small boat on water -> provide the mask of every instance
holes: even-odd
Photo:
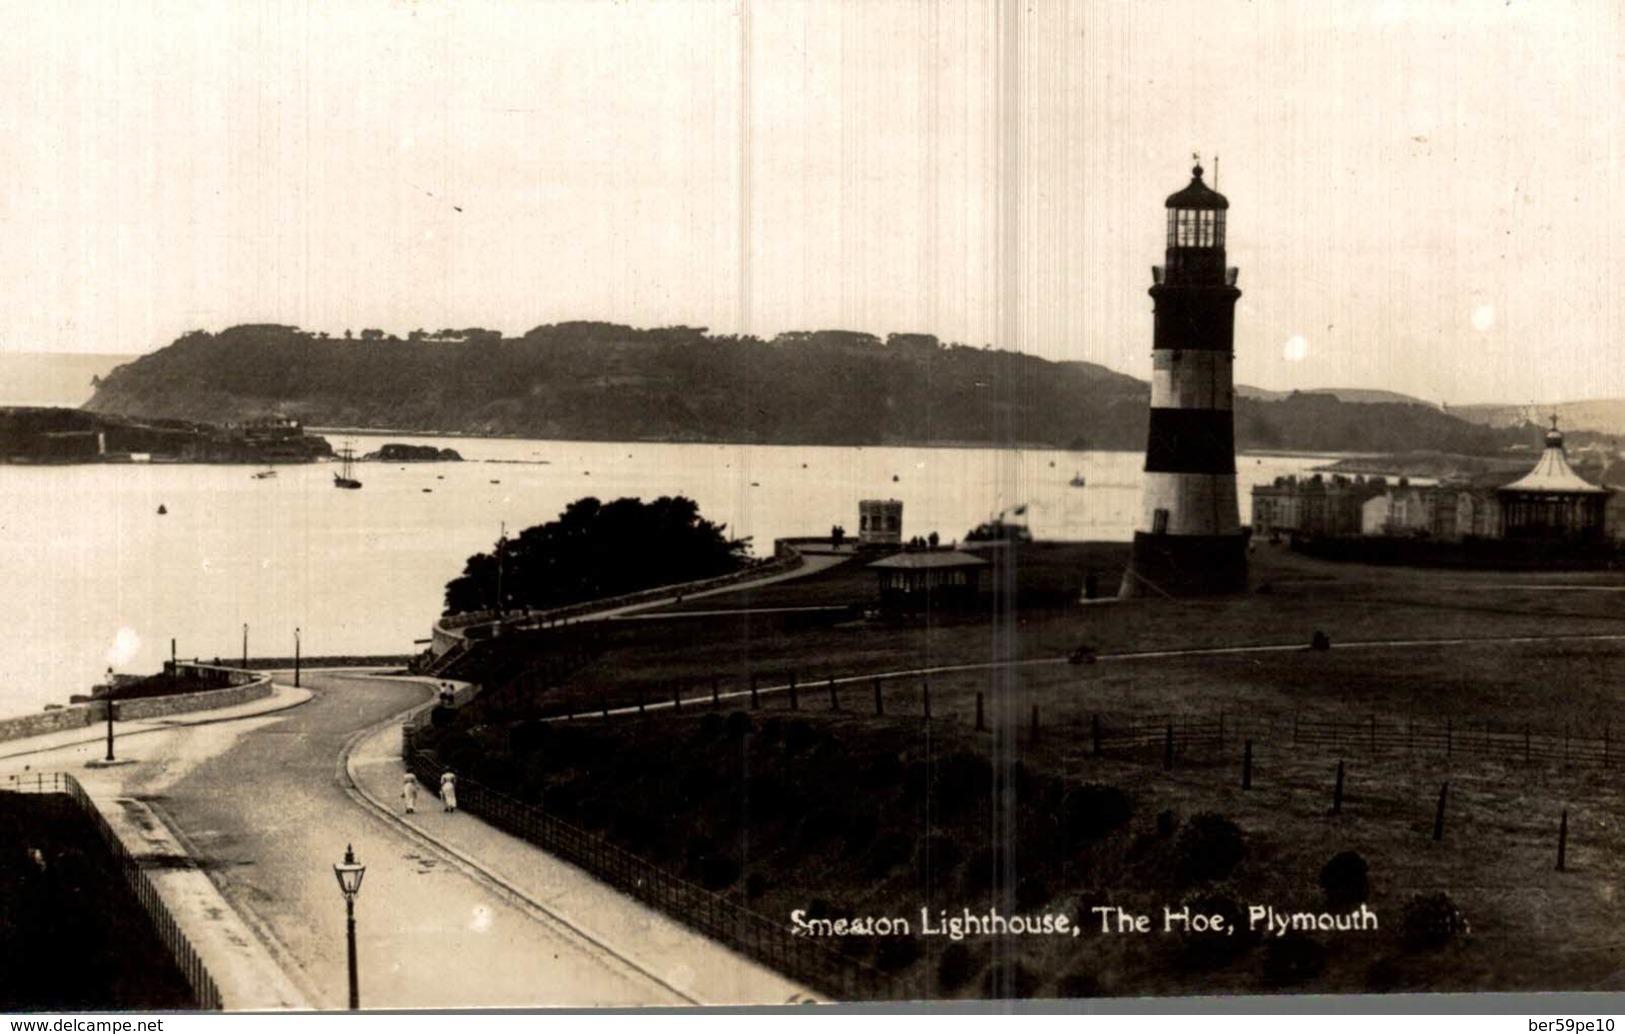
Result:
[[[347,445],[338,450],[337,454],[341,464],[341,471],[334,475],[334,484],[336,488],[345,489],[358,489],[362,488],[362,483],[354,477],[352,467],[354,460],[354,453],[352,448]]]
[[[278,472],[273,468],[268,468],[265,470],[257,472],[251,476],[255,479],[266,479],[278,477]]]
[[[1086,486],[1086,479],[1079,473],[1075,473],[1068,483],[1070,487],[1080,488]]]

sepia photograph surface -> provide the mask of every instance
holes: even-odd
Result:
[[[0,1012],[572,1009],[1140,999],[1625,991],[1625,799],[1625,362],[1621,362],[1625,13],[1615,3],[876,0],[344,1],[0,4],[0,631]]]

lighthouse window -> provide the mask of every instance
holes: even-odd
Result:
[[[1163,535],[1167,533],[1167,529],[1169,517],[1169,510],[1165,508],[1156,508],[1153,513],[1153,520],[1152,533],[1155,535]]]

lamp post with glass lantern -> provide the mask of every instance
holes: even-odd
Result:
[[[359,1010],[356,937],[354,901],[359,892],[366,868],[357,862],[351,846],[347,845],[344,862],[333,867],[346,902],[347,920],[349,994],[349,1010]]]

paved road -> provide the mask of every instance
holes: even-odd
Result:
[[[339,781],[339,758],[350,739],[427,697],[423,685],[314,675],[304,681],[316,693],[311,702],[245,735],[226,751],[190,770],[154,802],[212,874],[228,899],[258,931],[308,998],[326,1008],[343,1008],[347,998],[343,903],[332,869],[350,842],[368,871],[357,905],[362,1005],[375,1008],[422,1008],[685,1004],[682,998],[615,957],[570,934],[546,927],[397,828],[374,817],[346,794]]]

